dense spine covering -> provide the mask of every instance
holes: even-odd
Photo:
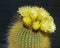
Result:
[[[15,23],[14,24],[11,29],[9,33],[8,40],[9,44],[8,48],[50,48],[50,42],[49,38],[47,34],[44,34],[40,32],[37,33],[32,31],[33,30],[24,28],[22,24],[18,21]]]
[[[52,32],[56,30],[56,29],[53,18],[51,17],[47,11],[42,8],[39,8],[35,6],[33,7],[29,6],[25,6],[20,8],[19,9],[18,13],[20,14],[18,20],[14,22],[10,29],[8,34],[9,36],[8,37],[8,41],[9,45],[8,48],[50,48],[50,39],[48,35],[50,35],[47,33],[54,33]],[[31,11],[32,11],[32,12],[31,13]],[[36,19],[37,19],[37,20],[36,21]]]

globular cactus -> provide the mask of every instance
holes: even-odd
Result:
[[[19,8],[18,13],[19,13],[19,19],[17,21],[14,22],[10,30],[10,29],[8,34],[9,36],[8,36],[8,43],[9,43],[8,48],[50,48],[50,44],[52,44],[50,43],[50,39],[49,39],[49,33],[52,33],[53,31],[55,31],[56,28],[55,28],[55,24],[54,24],[53,18],[51,16],[49,16],[49,13],[47,11],[41,8],[34,6],[32,8],[31,6],[24,6],[24,7]],[[50,27],[53,25],[53,28]],[[41,12],[42,14],[40,14]],[[42,21],[43,19],[44,21]],[[51,26],[50,24],[52,24]],[[43,25],[45,25],[44,27]],[[47,23],[47,26],[46,23]],[[44,15],[46,15],[44,16]],[[47,20],[49,20],[47,21]],[[42,25],[42,24],[44,24]],[[31,11],[32,11],[32,12]],[[39,18],[40,17],[40,18]],[[46,19],[45,18],[46,18]],[[47,22],[48,22],[48,23]],[[50,22],[50,23],[49,22]],[[52,23],[51,23],[52,22]]]

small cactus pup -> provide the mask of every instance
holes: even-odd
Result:
[[[49,34],[55,33],[54,32],[56,29],[56,25],[55,25],[53,17],[47,12],[49,11],[46,11],[43,7],[31,6],[21,6],[23,7],[19,7],[17,13],[19,14],[15,16],[18,16],[17,21],[14,21],[14,22],[9,30],[8,37],[8,44],[9,42],[8,48],[50,48],[50,44],[51,44],[49,36]]]

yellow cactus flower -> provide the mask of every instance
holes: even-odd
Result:
[[[23,19],[22,19],[25,25],[30,25],[31,24],[31,21],[33,24],[31,25],[32,29],[37,30],[40,28],[40,30],[44,31],[44,32],[49,32],[50,33],[54,32],[56,30],[55,24],[54,24],[54,20],[52,16],[50,16],[49,12],[44,9],[44,8],[41,7],[40,8],[36,6],[24,6],[18,9],[18,11],[17,11],[20,15],[23,16]],[[33,20],[35,20],[33,21]],[[37,21],[36,20],[37,20]],[[36,22],[35,21],[36,21]],[[41,22],[40,21],[41,21]]]
[[[26,6],[19,8],[17,12],[20,14],[21,14],[21,16],[25,17],[30,15],[30,6],[28,7],[29,6],[24,7]]]
[[[33,19],[37,18],[38,12],[37,14],[36,10],[32,9],[30,15],[31,18]]]
[[[53,33],[56,29],[56,24],[55,26],[54,22],[51,22],[50,24],[50,28],[47,30],[51,33]]]
[[[27,17],[25,16],[30,16],[32,19],[37,18],[38,15],[38,19],[41,19],[47,16],[49,16],[49,13],[43,8],[42,7],[40,8],[36,6],[24,6],[20,8],[19,8],[17,12],[20,14],[22,15],[20,16]]]
[[[48,16],[44,18],[47,18],[45,19],[50,21],[48,22],[54,22],[54,20],[52,16]]]
[[[46,17],[51,15],[45,10],[45,9],[41,7],[38,12],[39,15],[37,17],[38,20],[42,20]]]
[[[31,22],[31,21],[30,17],[25,17],[24,16],[23,21],[25,25],[29,25]]]
[[[47,11],[43,8],[41,6],[40,11],[40,15],[43,16],[48,16],[51,15],[47,12],[49,11]]]
[[[33,22],[33,25],[32,26],[34,30],[38,30],[40,26],[39,22],[40,23],[38,20],[37,22]]]
[[[45,20],[41,22],[40,25],[40,30],[45,31],[43,32],[53,33],[56,29],[54,22],[49,20]]]
[[[32,19],[36,19],[38,15],[39,7],[35,6],[33,7],[31,7],[30,16]]]

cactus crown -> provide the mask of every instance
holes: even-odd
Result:
[[[32,6],[25,6],[18,8],[18,11],[17,11],[21,16],[19,17],[23,17],[19,19],[22,19],[23,24],[29,28],[33,29],[34,30],[42,30],[44,32],[53,33],[56,29],[53,17],[42,7]]]

